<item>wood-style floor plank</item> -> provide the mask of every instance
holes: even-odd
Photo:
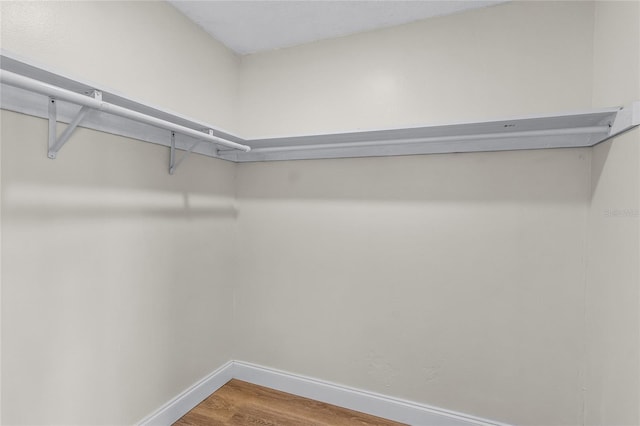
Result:
[[[173,426],[220,426],[227,425],[298,426],[398,426],[402,424],[313,400],[278,391],[268,388],[233,379],[214,393],[176,422]]]

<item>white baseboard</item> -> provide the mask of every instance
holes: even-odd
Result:
[[[225,364],[181,393],[137,424],[141,426],[167,426],[171,425],[234,377],[233,376],[234,361],[230,361]]]
[[[395,421],[417,426],[486,426],[505,425],[500,423],[417,403],[357,389],[320,380],[240,361],[234,361],[233,372],[234,378],[289,393]]]
[[[443,409],[353,388],[257,365],[240,361],[230,361],[205,378],[195,384],[139,423],[140,426],[167,426],[172,424],[207,397],[233,378],[285,392],[395,421],[417,426],[506,426],[505,424]]]

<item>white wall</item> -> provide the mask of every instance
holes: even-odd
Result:
[[[587,109],[591,107],[593,5],[588,2],[515,2],[357,35],[242,57],[240,107],[243,132],[250,138],[411,125],[438,124],[482,119]]]
[[[238,334],[234,357],[241,359],[502,421],[520,424],[580,424],[583,416],[584,276],[590,149],[247,164],[239,165],[238,183],[240,249],[251,268],[242,268],[236,297]],[[514,3],[370,33],[244,57],[242,61],[241,108],[244,130],[252,136],[325,131],[462,120],[591,108],[593,68],[593,4],[577,2]]]
[[[234,165],[194,155],[174,177],[166,172],[168,156],[166,148],[81,129],[55,161],[46,159],[47,121],[8,112],[2,112],[2,238],[3,256],[2,285],[2,388],[3,424],[132,424],[231,358],[231,332],[230,328],[236,208],[233,197]]]
[[[586,299],[586,337],[587,351],[585,423],[591,425],[638,425],[640,421],[640,212],[640,131],[637,129],[594,148],[591,170],[591,190],[588,235],[588,257]],[[593,100],[594,106],[605,104],[625,104],[640,99],[640,2],[598,2],[595,7],[594,58],[594,79]]]
[[[236,132],[236,108],[239,58],[228,50],[167,3],[158,1],[145,2],[127,1],[25,2],[3,1],[0,9],[2,13],[1,47],[30,59],[39,61],[64,73],[97,83],[125,94],[129,97],[216,125],[221,128]]]
[[[580,359],[583,348],[583,267],[588,150],[560,150],[364,159],[242,164],[238,176],[240,250],[249,268],[241,268],[236,299],[238,325],[235,358],[429,404],[517,424],[579,424],[581,413]]]
[[[236,215],[233,164],[195,155],[188,158],[174,176],[168,176],[168,148],[81,129],[72,137],[55,161],[46,159],[47,121],[2,111],[2,424],[133,424],[231,358],[232,337],[230,327]],[[224,127],[234,128],[238,59],[167,4],[158,2],[58,2],[2,3],[2,48],[130,95]]]

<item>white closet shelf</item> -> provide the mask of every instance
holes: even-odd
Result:
[[[628,119],[620,120],[622,108],[610,108],[583,112],[455,124],[365,131],[319,135],[312,135],[250,140],[245,142],[253,148],[248,153],[237,153],[225,150],[220,151],[221,156],[238,162],[380,156],[497,151],[553,148],[584,147],[592,146],[632,127]],[[640,111],[640,105],[636,103],[630,107],[636,111]]]
[[[171,174],[189,152],[193,152],[230,161],[239,162],[404,155],[582,147],[593,146],[640,124],[640,102],[635,102],[628,106],[578,112],[442,125],[360,131],[330,134],[294,136],[260,139],[246,139],[216,127],[132,99],[90,83],[55,72],[3,51],[0,57],[2,92],[0,98],[1,108],[40,117],[50,119],[50,134],[55,135],[55,122],[71,123],[71,129],[57,139],[49,139],[49,157],[54,158],[74,128],[78,126],[172,147],[170,169]],[[182,158],[176,162],[175,149],[186,151]]]

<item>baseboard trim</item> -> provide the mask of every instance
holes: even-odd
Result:
[[[186,390],[139,423],[140,426],[169,426],[226,383],[233,378],[285,392],[369,414],[412,425],[422,426],[507,426],[506,424],[410,401],[391,397],[296,374],[241,361],[230,361]]]
[[[171,425],[213,393],[233,378],[234,361],[230,361],[225,364],[184,391],[137,424],[141,426],[166,426]]]
[[[234,361],[233,371],[234,378],[289,393],[395,421],[411,425],[428,426],[495,426],[504,424],[456,412],[387,396],[300,375],[290,373],[241,361]]]

